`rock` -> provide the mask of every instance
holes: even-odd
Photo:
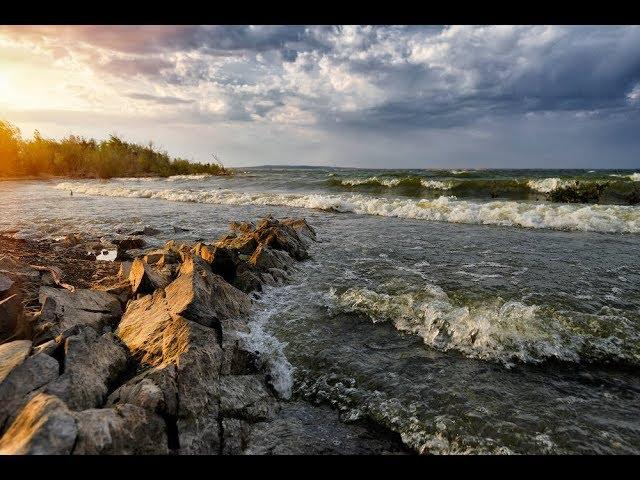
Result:
[[[126,382],[115,390],[109,397],[106,404],[110,406],[118,404],[132,404],[167,417],[177,417],[178,405],[176,377],[176,364],[169,364],[148,369]]]
[[[254,352],[247,349],[243,341],[235,335],[235,332],[225,332],[222,343],[223,355],[221,370],[221,375],[237,375],[254,374],[259,372],[258,366],[259,362],[258,355]]]
[[[215,330],[189,320],[173,311],[175,307],[163,290],[158,290],[153,294],[130,302],[116,333],[127,346],[133,355],[144,364],[164,369],[170,366],[175,369],[176,394],[178,399],[176,417],[181,453],[217,453],[219,444],[218,411],[218,379],[222,356],[218,335]],[[127,398],[131,395],[143,402],[142,386],[120,391],[118,396]],[[155,403],[161,397],[147,381],[147,393],[152,393],[150,403]],[[162,397],[165,401],[172,393],[165,390]],[[159,389],[164,387],[153,382]]]
[[[276,419],[256,424],[246,433],[244,454],[255,455],[311,455],[400,454],[408,453],[400,439],[386,432],[377,432],[360,425],[342,423],[339,419],[337,412],[326,406],[314,406],[301,402],[283,403]]]
[[[62,400],[55,397],[40,393],[32,398],[25,406],[0,440],[0,454],[7,454],[52,455],[71,454],[78,432],[75,419]]]
[[[248,234],[237,237],[233,237],[220,241],[215,245],[234,251],[238,254],[251,255],[258,245],[258,242],[252,234]]]
[[[35,280],[39,279],[40,275],[38,272],[28,265],[8,255],[0,255],[0,274],[3,274],[14,281],[19,281],[24,279]]]
[[[239,419],[231,418],[224,418],[222,421],[223,433],[222,446],[223,444],[222,453],[225,455],[237,455],[242,454],[246,446],[251,426],[248,422]]]
[[[228,417],[242,418],[252,422],[270,419],[275,415],[279,407],[278,403],[275,398],[267,389],[263,375],[258,374],[256,375],[234,375],[222,376],[220,380],[220,396],[221,398],[220,407],[222,415]]]
[[[10,358],[6,360],[3,379],[0,383],[0,433],[3,431],[8,419],[13,416],[26,401],[29,394],[39,389],[57,378],[59,373],[59,364],[55,359],[43,353],[39,353],[25,359],[18,364],[19,359],[23,354],[26,344],[19,344],[19,347],[10,347],[14,349],[20,348],[20,351],[14,351]],[[15,342],[3,345],[11,345]]]
[[[276,250],[273,249],[264,245],[259,245],[248,260],[248,264],[255,269],[265,272],[273,268],[286,269],[293,263],[293,259],[288,255],[282,251]]]
[[[308,254],[305,243],[291,226],[280,223],[278,220],[267,218],[260,221],[257,226],[254,234],[258,242],[271,247],[277,250],[282,250],[288,252],[295,260],[303,260],[308,258]]]
[[[85,410],[76,414],[77,428],[77,439],[73,454],[78,455],[88,455],[115,454],[119,455],[144,454],[156,455],[169,453],[164,421],[158,416],[138,406],[127,404],[122,404],[113,408]]]
[[[18,327],[19,322],[23,309],[22,303],[18,294],[14,294],[7,298],[0,300],[0,341],[11,337]]]
[[[117,239],[113,240],[113,242],[119,249],[125,251],[135,249],[139,249],[143,248],[146,244],[145,240],[141,238],[133,237],[129,237],[125,238]]]
[[[130,271],[131,271],[132,262],[128,261],[124,261],[120,263],[120,267],[118,273],[118,277],[124,280],[129,280]]]
[[[143,235],[150,236],[154,236],[159,234],[163,232],[160,230],[151,226],[146,226],[141,230],[134,231],[129,233],[129,236],[138,236]],[[138,248],[140,247],[136,247],[134,248]]]
[[[308,241],[317,241],[316,230],[307,223],[306,219],[302,218],[297,219],[291,218],[286,218],[280,221],[283,225],[287,225],[291,227],[302,237]]]
[[[174,233],[181,233],[190,231],[191,230],[181,227],[177,226],[173,226],[173,229]]]
[[[23,362],[28,356],[31,350],[32,342],[28,340],[19,340],[0,345],[0,385],[10,372],[17,366],[23,363]]]
[[[34,327],[40,340],[52,338],[77,325],[87,325],[100,332],[104,326],[114,324],[119,318],[122,312],[120,302],[115,295],[102,291],[83,289],[78,289],[74,292],[50,287],[41,287],[39,300],[42,305],[40,313],[34,320]]]
[[[183,263],[180,269],[178,277],[165,289],[166,297],[174,313],[193,321],[209,327],[218,326],[224,321],[248,313],[252,304],[245,294],[226,282],[218,275],[214,274],[209,266],[197,257],[188,257]]]
[[[143,259],[147,264],[152,265],[157,268],[161,268],[170,265],[177,265],[180,261],[181,257],[173,252],[162,249],[160,250],[156,250],[149,252],[147,252]]]
[[[17,293],[17,286],[14,280],[3,274],[0,274],[0,299],[8,298],[7,297]]]
[[[71,233],[71,234],[66,235],[61,241],[62,244],[69,247],[71,246],[75,246],[80,244],[83,243],[83,239],[79,236],[75,234]]]
[[[45,392],[56,396],[65,401],[69,408],[73,410],[80,410],[97,407],[103,404],[106,399],[109,387],[127,367],[127,352],[113,333],[106,333],[99,336],[92,328],[84,328],[77,334],[67,338],[64,345],[63,373],[45,388]]]
[[[211,248],[201,242],[198,242],[192,247],[191,252],[196,255],[200,257],[207,262],[211,263],[213,259],[213,252]]]
[[[129,278],[133,294],[143,294],[152,293],[158,288],[164,288],[169,284],[170,280],[169,276],[164,274],[150,266],[143,260],[139,258],[136,258],[131,266]]]

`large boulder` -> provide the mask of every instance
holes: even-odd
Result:
[[[73,453],[77,455],[84,454],[94,455],[107,454],[113,455],[138,454],[165,454],[169,453],[164,421],[157,415],[151,413],[143,408],[128,403],[110,408],[86,410],[75,414],[77,425],[77,439]]]
[[[58,362],[50,356],[43,353],[38,353],[32,356],[27,356],[31,349],[31,342],[18,340],[0,345],[0,395],[0,433],[4,430],[8,421],[16,414],[19,409],[28,399],[28,395],[39,390],[58,377],[60,368]]]
[[[194,319],[210,323],[214,320],[224,320],[217,314],[233,309],[210,307],[205,316],[197,310],[202,301],[212,301],[212,292],[195,291],[207,284],[205,279],[192,269],[182,273],[169,287],[129,303],[118,329],[117,334],[143,366],[150,366],[156,369],[172,376],[169,381],[158,382],[154,377],[147,381],[138,378],[128,388],[121,387],[117,397],[156,407],[163,402],[168,411],[167,399],[172,397],[171,385],[175,384],[176,408],[174,419],[181,453],[219,453],[219,388],[218,381],[222,360],[220,329],[209,328],[187,318],[195,312]]]
[[[56,397],[41,393],[34,396],[21,410],[0,440],[0,454],[25,454],[48,455],[71,454],[78,432],[75,419],[64,403]]]
[[[80,410],[101,406],[106,399],[109,387],[125,370],[127,366],[127,351],[116,336],[110,332],[100,335],[90,328],[83,328],[78,334],[67,337],[64,346],[63,374],[45,388],[45,392],[63,399],[71,410]]]
[[[38,340],[48,340],[61,334],[76,326],[89,326],[100,332],[105,326],[113,325],[119,318],[122,311],[120,302],[117,296],[107,292],[87,289],[78,289],[73,292],[68,290],[49,287],[41,287],[39,300],[42,305],[40,313],[34,320],[34,328]]]
[[[206,326],[218,328],[223,323],[248,313],[251,307],[251,301],[245,294],[225,281],[222,277],[213,273],[210,267],[198,257],[187,257],[180,268],[178,277],[165,289],[165,294],[173,312],[188,319]]]

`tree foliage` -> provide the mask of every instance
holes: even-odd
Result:
[[[32,140],[23,140],[19,129],[10,123],[0,120],[0,177],[45,176],[62,176],[86,178],[101,178],[147,176],[162,176],[197,174],[230,175],[230,171],[226,169],[219,163],[198,163],[179,158],[171,158],[166,152],[158,150],[151,142],[147,145],[141,145],[123,140],[117,136],[111,135],[108,140],[99,141],[78,136],[70,135],[60,140],[46,139],[36,130]]]

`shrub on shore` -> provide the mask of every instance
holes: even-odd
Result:
[[[0,120],[0,177],[47,176],[63,176],[89,178],[131,177],[140,176],[163,176],[196,174],[231,175],[230,171],[218,163],[198,163],[179,158],[172,158],[165,152],[159,150],[151,143],[143,145],[125,141],[112,134],[108,140],[99,141],[71,135],[60,140],[45,139],[37,130],[31,140],[22,139],[19,129],[10,123]]]

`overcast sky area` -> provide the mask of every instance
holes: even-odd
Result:
[[[103,139],[112,133],[137,142],[153,141],[172,155],[207,162],[215,151],[226,166],[282,164],[401,168],[460,167],[567,168],[636,168],[640,166],[640,27],[481,26],[407,27],[191,26],[0,26],[0,117],[17,125],[28,138],[36,128],[45,136],[58,138],[71,133]]]

